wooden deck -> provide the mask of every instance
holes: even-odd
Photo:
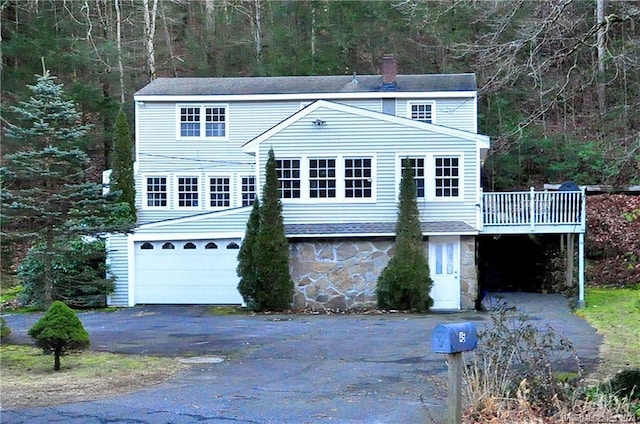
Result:
[[[572,192],[566,191],[536,191],[532,188],[529,192],[496,192],[482,193],[480,209],[482,224],[480,234],[528,234],[563,233],[584,233],[586,225],[586,198],[584,190]]]

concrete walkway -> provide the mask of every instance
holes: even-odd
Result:
[[[446,364],[443,356],[431,352],[431,332],[438,323],[472,321],[481,326],[489,314],[474,312],[451,314],[290,315],[210,316],[205,307],[156,306],[125,309],[114,312],[86,312],[79,315],[92,339],[92,349],[124,353],[188,356],[206,355],[224,358],[222,363],[196,364],[167,383],[126,395],[93,402],[74,403],[52,407],[2,411],[1,423],[103,423],[114,422],[153,423],[442,423],[446,416]],[[600,339],[590,327],[571,313],[562,297],[550,295],[508,299],[523,302],[517,307],[532,315],[532,319],[553,324],[557,332],[577,342],[578,351],[584,362],[595,364]],[[6,319],[18,343],[30,343],[26,331],[39,316],[7,314]]]

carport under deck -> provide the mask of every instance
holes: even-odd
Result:
[[[585,271],[584,246],[584,236],[586,228],[586,194],[584,189],[577,191],[535,191],[532,187],[530,191],[516,192],[494,192],[482,193],[479,207],[480,221],[480,235],[536,234],[567,234],[567,262],[568,266],[567,275],[572,278],[573,270],[574,236],[578,234],[578,275],[579,295],[578,302],[579,306],[584,306],[584,275]]]

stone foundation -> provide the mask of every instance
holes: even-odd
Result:
[[[290,273],[295,285],[294,306],[298,308],[309,308],[314,310],[375,308],[377,304],[376,290],[378,278],[392,256],[395,242],[394,238],[379,238],[377,239],[345,239],[339,240],[331,239],[298,241],[290,244]],[[475,258],[475,237],[461,237],[460,253],[461,259],[461,309],[465,310],[474,309],[477,295],[477,284]],[[428,243],[424,242],[425,255],[428,255]]]

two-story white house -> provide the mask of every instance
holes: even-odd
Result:
[[[264,166],[270,148],[276,155],[286,235],[290,243],[290,271],[295,285],[294,306],[320,309],[374,307],[377,278],[393,253],[402,160],[409,159],[415,168],[418,203],[433,284],[434,309],[474,309],[478,288],[475,259],[476,237],[483,229],[483,203],[480,179],[481,160],[489,147],[489,137],[477,133],[477,94],[474,74],[424,75],[397,75],[394,56],[384,56],[382,75],[216,78],[158,78],[135,94],[135,164],[138,222],[133,234],[111,236],[108,245],[109,266],[116,279],[116,291],[108,298],[109,305],[162,304],[242,304],[237,287],[237,256],[252,205],[264,182]]]

